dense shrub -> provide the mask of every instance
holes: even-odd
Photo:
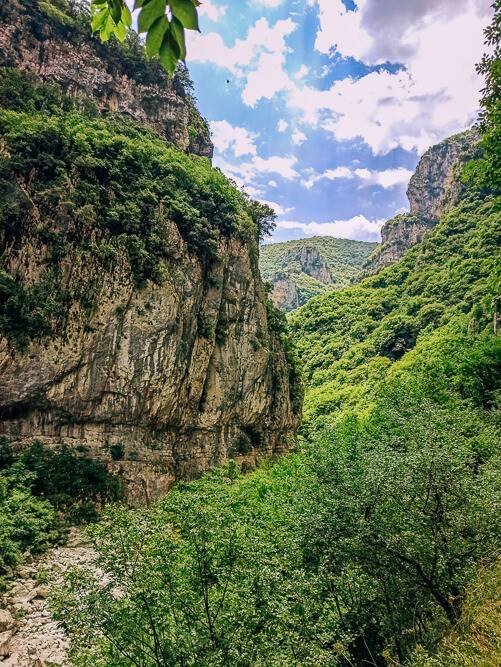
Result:
[[[98,512],[106,502],[119,500],[124,495],[121,481],[107,472],[104,465],[81,454],[77,455],[64,446],[49,450],[36,441],[23,454],[15,455],[7,440],[3,436],[0,440],[0,588],[6,584],[7,577],[15,566],[22,562],[27,553],[40,553],[61,537],[65,525],[93,521],[98,517]]]

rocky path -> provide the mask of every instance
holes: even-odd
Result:
[[[73,567],[91,563],[96,555],[85,541],[80,530],[74,528],[70,532],[67,543],[63,546],[52,549],[32,563],[21,566],[18,570],[18,576],[9,592],[0,598],[0,667],[71,667],[66,657],[68,642],[63,631],[51,617],[47,598],[49,585],[60,582],[67,570]]]

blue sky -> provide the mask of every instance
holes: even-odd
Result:
[[[214,163],[256,198],[271,203],[279,217],[273,241],[321,234],[377,241],[382,222],[407,208],[406,186],[421,153],[432,144],[471,125],[476,116],[481,85],[473,67],[483,52],[483,29],[490,19],[489,0],[230,0],[205,0],[201,6],[201,34],[190,33],[187,62],[194,82],[200,110],[210,123],[215,147]]]

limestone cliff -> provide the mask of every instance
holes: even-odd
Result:
[[[283,331],[267,301],[258,268],[258,227],[247,201],[206,159],[172,149],[156,134],[118,115],[88,113],[65,85],[70,98],[16,71],[0,70],[0,433],[19,449],[37,438],[48,445],[64,443],[99,458],[126,477],[131,499],[155,498],[177,479],[191,478],[231,457],[253,467],[259,457],[285,452],[292,444],[301,409],[301,388]],[[129,89],[131,109],[143,109],[145,89],[134,84]],[[41,54],[67,48],[49,37],[39,54],[42,61],[63,65],[63,60],[45,59]],[[34,35],[19,33],[12,44],[38,44]],[[161,108],[154,118],[145,118],[148,127],[171,111]],[[78,84],[89,63],[73,75]],[[81,45],[86,58],[90,53],[88,43]]]
[[[363,275],[370,275],[401,259],[408,249],[421,241],[425,234],[436,225],[441,215],[457,204],[464,190],[459,177],[460,170],[467,161],[478,156],[478,146],[479,134],[474,130],[470,130],[449,138],[426,151],[420,160],[414,174],[410,180],[407,192],[411,212],[398,215],[384,224],[381,230],[382,242],[368,260],[363,269]]]
[[[33,73],[45,81],[59,85],[67,95],[95,100],[101,112],[117,112],[151,128],[179,149],[210,158],[213,152],[207,124],[196,109],[189,92],[185,90],[179,77],[170,79],[158,63],[147,62],[140,44],[132,41],[123,47],[114,42],[103,44],[91,35],[87,16],[71,11],[72,5],[65,0],[11,0],[0,3],[0,67],[16,67]]]
[[[85,445],[93,455],[107,461],[126,476],[133,496],[153,497],[169,487],[175,479],[193,477],[209,467],[223,462],[231,456],[253,466],[258,456],[282,453],[290,446],[298,420],[298,406],[292,405],[288,365],[279,339],[268,327],[262,284],[247,245],[229,237],[218,246],[219,260],[207,270],[189,251],[173,223],[165,222],[170,240],[169,278],[160,286],[151,284],[139,291],[132,286],[126,258],[122,257],[113,272],[103,274],[99,266],[83,266],[76,253],[65,257],[65,281],[85,281],[97,270],[102,281],[95,309],[88,318],[75,303],[71,307],[73,312],[60,336],[32,341],[23,352],[14,349],[4,337],[0,343],[0,432],[15,443],[22,444],[37,438],[47,443],[69,443],[75,446]],[[37,273],[48,249],[28,239],[14,253],[2,247],[4,264],[13,271],[21,265],[27,274]],[[112,462],[112,445],[123,445],[123,460]]]

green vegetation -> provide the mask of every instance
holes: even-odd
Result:
[[[83,447],[77,456],[64,446],[49,450],[36,440],[24,453],[15,455],[5,438],[0,438],[0,589],[5,586],[13,569],[22,562],[27,554],[42,552],[61,538],[65,526],[69,524],[94,521],[104,503],[119,500],[124,493],[119,479],[108,473],[104,465],[86,456]]]
[[[497,667],[501,661],[501,608],[499,602],[501,598],[501,563],[498,562],[495,566],[482,568],[468,588],[461,618],[456,627],[440,642],[437,653],[431,654],[421,647],[417,647],[410,662],[411,667],[474,667]]]
[[[312,238],[262,245],[260,255],[260,268],[263,279],[272,284],[279,280],[288,279],[297,288],[300,306],[313,297],[330,291],[335,288],[346,286],[356,279],[363,265],[377,244],[329,237],[312,237]],[[319,253],[320,257],[320,263],[313,258],[311,267],[305,266],[305,253],[311,252],[310,248]],[[322,282],[308,272],[318,274],[319,269],[331,275],[328,282]]]
[[[305,420],[308,428],[321,428],[344,409],[363,408],[377,395],[382,380],[397,373],[402,366],[415,365],[417,369],[437,363],[461,363],[457,349],[458,342],[486,328],[492,319],[492,300],[499,292],[499,267],[498,256],[500,200],[471,193],[459,207],[448,213],[422,243],[411,249],[403,260],[348,290],[332,292],[307,304],[290,317],[290,328],[305,369],[305,379],[310,388],[305,406]],[[395,365],[396,361],[404,357],[405,364]]]
[[[392,665],[419,667],[498,664],[498,616],[490,587],[499,587],[500,439],[501,339],[492,332],[493,300],[499,293],[499,198],[493,195],[488,154],[467,171],[469,188],[461,204],[445,216],[420,245],[413,248],[402,261],[358,285],[317,297],[291,316],[291,325],[306,371],[305,422],[302,447],[280,461],[243,478],[233,462],[195,482],[181,485],[149,511],[110,510],[92,532],[101,566],[111,576],[103,586],[89,571],[74,572],[53,599],[54,610],[72,636],[72,657],[77,667],[199,665],[242,667]],[[277,332],[285,328],[285,318],[268,306],[270,324]]]
[[[145,34],[146,51],[147,57],[156,59],[167,73],[172,75],[180,62],[184,62],[186,55],[185,30],[198,30],[197,0],[135,0],[134,9],[140,9],[138,24],[139,32]],[[80,32],[89,34],[91,31],[98,34],[101,41],[107,44],[112,37],[118,43],[127,43],[131,35],[136,35],[132,27],[132,16],[125,0],[91,0],[89,6],[76,0],[25,0],[56,23],[63,29],[71,30],[77,28]]]
[[[499,294],[499,198],[496,191],[492,124],[499,98],[498,67],[483,62],[492,77],[485,95],[484,157],[469,165],[463,176],[468,188],[463,200],[402,261],[353,287],[318,296],[291,316],[290,323],[306,372],[305,423],[298,451],[243,477],[234,461],[194,482],[182,484],[147,511],[111,506],[90,530],[105,581],[90,570],[72,572],[53,598],[53,610],[72,638],[71,657],[76,667],[166,667],[172,665],[246,667],[389,665],[419,667],[499,664],[499,612],[495,606],[499,584],[500,445],[501,338],[492,333],[493,301]],[[160,231],[145,219],[140,233],[133,225],[143,204],[141,188],[176,221],[189,247],[204,261],[211,261],[210,234],[239,234],[256,242],[258,219],[267,225],[266,212],[248,202],[203,162],[168,152],[152,137],[132,126],[123,126],[90,118],[78,110],[44,117],[44,142],[35,143],[41,129],[32,113],[13,111],[0,113],[4,136],[2,160],[15,176],[12,196],[2,198],[3,233],[16,244],[21,233],[13,223],[33,214],[33,197],[43,230],[46,201],[71,201],[71,207],[60,206],[65,233],[76,234],[72,216],[82,203],[97,208],[88,218],[113,250],[123,241],[136,284],[162,278],[154,273],[164,257]],[[0,503],[16,515],[37,517],[28,527],[21,520],[0,534],[8,549],[39,548],[41,527],[54,525],[49,504],[38,505],[24,489],[37,484],[57,499],[45,455],[35,450],[36,466],[25,460],[37,476],[14,494],[14,505],[5,490],[17,468],[8,449],[0,449],[8,480],[0,485]],[[198,216],[215,191],[221,198],[210,214],[220,213],[220,202],[234,207],[207,226]],[[281,338],[286,337],[286,318],[268,303],[269,326]],[[1,284],[13,309],[25,297],[7,278]],[[44,190],[30,189],[29,166],[43,177]],[[63,480],[72,472],[60,451]],[[53,193],[54,182],[64,189],[64,199]],[[117,460],[123,455],[118,445],[109,454]],[[30,163],[48,145],[43,161]],[[63,498],[73,494],[72,485],[63,487]],[[19,182],[30,197],[16,195]],[[128,174],[122,183],[114,168]]]
[[[256,246],[260,223],[269,224],[268,212],[259,210],[205,159],[187,155],[170,148],[154,134],[120,117],[98,117],[93,106],[68,99],[54,86],[46,86],[16,71],[4,69],[0,76],[0,203],[0,223],[2,248],[18,249],[29,238],[31,244],[44,249],[38,276],[28,281],[22,270],[9,269],[9,253],[4,252],[0,269],[0,332],[21,348],[32,338],[60,332],[71,303],[79,302],[86,312],[92,311],[102,281],[95,279],[101,272],[112,273],[114,268],[128,262],[131,279],[139,290],[149,281],[162,284],[167,272],[171,248],[168,220],[176,224],[189,249],[205,263],[216,261],[219,240],[230,234]],[[70,259],[72,263],[88,268],[63,286],[63,264]]]
[[[175,70],[179,61],[184,61],[186,56],[185,30],[198,30],[198,16],[196,7],[200,4],[197,0],[135,0],[134,9],[141,9],[138,18],[138,28],[140,33],[146,33],[146,50],[149,57],[158,57],[165,70],[172,74]],[[124,42],[132,24],[132,17],[125,0],[91,0],[91,26],[93,31],[98,33],[103,42],[108,41],[113,34],[120,42]]]
[[[500,511],[499,406],[501,367],[501,339],[492,335],[492,296],[498,292],[496,279],[498,200],[471,192],[462,205],[446,216],[419,247],[415,248],[398,264],[356,286],[319,297],[292,315],[292,328],[307,369],[304,439],[299,451],[243,477],[232,463],[176,490],[149,511],[110,510],[92,532],[101,565],[112,577],[104,587],[87,572],[74,572],[54,599],[54,609],[73,637],[72,656],[77,666],[98,665],[282,665],[452,665],[457,651],[475,656],[472,637],[464,637],[451,647],[441,637],[464,634],[479,565],[493,571],[501,541],[496,521]],[[269,321],[277,330],[284,325],[284,316],[272,310]],[[120,588],[121,597],[109,595]]]

